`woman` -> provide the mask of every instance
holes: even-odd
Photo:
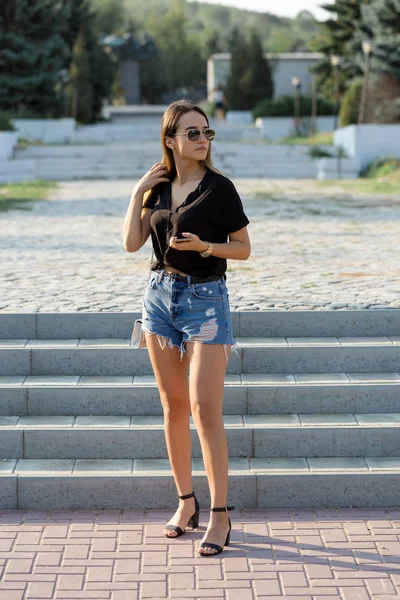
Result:
[[[138,252],[151,234],[156,260],[151,266],[151,273],[143,300],[143,314],[142,325],[163,408],[167,449],[180,502],[176,512],[163,531],[166,537],[176,537],[182,535],[186,526],[198,527],[199,506],[192,490],[190,410],[199,436],[211,497],[211,511],[209,524],[199,549],[201,555],[220,553],[229,542],[231,524],[227,511],[235,508],[226,506],[228,475],[228,451],[222,415],[225,372],[231,349],[234,344],[225,276],[227,258],[245,260],[249,257],[251,248],[246,226],[249,222],[233,183],[214,168],[211,159],[211,143],[215,135],[203,110],[189,101],[181,100],[171,104],[163,115],[161,135],[163,160],[152,167],[134,187],[124,224],[124,248],[129,252]]]

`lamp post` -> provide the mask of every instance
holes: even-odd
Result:
[[[332,67],[333,65],[334,85],[334,114],[333,112],[334,120],[334,130],[337,130],[337,125],[339,109],[339,67],[341,63],[342,59],[339,55],[331,55],[330,60]]]
[[[295,125],[296,135],[299,135],[299,131],[300,109],[300,94],[301,82],[299,78],[297,77],[292,77],[292,84],[295,88],[295,96],[294,111]]]
[[[362,49],[365,56],[365,65],[363,81],[359,112],[358,119],[358,124],[362,124],[364,121],[365,112],[367,103],[368,83],[369,76],[370,62],[370,57],[373,50],[373,44],[371,40],[367,39],[362,42]]]
[[[311,121],[311,134],[313,138],[316,135],[317,131],[317,83],[315,74],[313,74],[312,77],[312,98]]]

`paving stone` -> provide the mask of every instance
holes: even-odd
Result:
[[[398,269],[396,253],[392,251],[398,240],[399,204],[378,196],[339,189],[334,193],[314,180],[269,179],[265,177],[265,163],[256,167],[262,178],[252,177],[248,166],[246,177],[233,178],[250,220],[249,233],[252,244],[252,254],[247,261],[228,261],[228,284],[232,311],[280,309],[287,310],[303,308],[341,310],[346,309],[379,311],[383,308],[400,308],[400,302],[396,280]],[[64,310],[73,311],[112,311],[141,310],[142,298],[148,271],[150,240],[137,253],[126,253],[122,246],[119,218],[125,214],[131,191],[143,172],[154,163],[145,157],[135,179],[63,181],[47,202],[34,203],[32,212],[21,213],[16,220],[13,211],[4,214],[5,232],[0,245],[0,263],[8,266],[2,281],[2,300],[0,312],[33,310],[39,313]],[[132,174],[131,164],[137,164],[135,153],[142,154],[148,146],[157,156],[156,141],[143,140],[139,147],[114,145],[103,147],[113,154],[123,151]],[[229,151],[237,156],[237,168],[244,164],[244,154],[252,147],[241,142],[229,143]],[[79,177],[79,169],[72,161],[75,148],[65,148],[62,162]],[[266,228],[275,232],[268,245],[268,270],[262,260]],[[19,235],[21,228],[30,231],[30,243],[25,245]],[[385,256],[385,269],[376,269],[376,256]],[[312,269],[308,260],[299,262],[299,252],[312,257]],[[95,155],[93,174],[104,160]],[[30,348],[40,347],[45,340],[31,340]],[[90,155],[94,147],[79,147]],[[87,216],[88,210],[96,222],[96,228]],[[335,239],[335,253],[327,239]],[[114,173],[118,173],[110,161],[106,161]],[[93,272],[94,259],[99,270]],[[61,245],[57,242],[61,237],[66,242]],[[352,259],[350,268],[347,259],[350,254]],[[44,240],[43,231],[50,232]],[[79,239],[79,254],[75,251]],[[115,268],[117,254],[119,268]],[[110,210],[110,197],[114,203]],[[255,159],[248,158],[253,166]],[[41,260],[44,252],[48,258]],[[67,276],[69,285],[64,287]]]

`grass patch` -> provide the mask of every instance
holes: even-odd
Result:
[[[81,141],[83,142],[43,142],[39,140],[33,140],[25,138],[19,138],[17,144],[17,149],[23,149],[28,147],[37,146],[43,147],[56,146],[101,146],[105,145],[105,142],[95,141],[87,142]]]
[[[31,208],[28,203],[34,201],[46,199],[52,190],[58,187],[57,182],[42,179],[38,179],[33,181],[4,184],[0,184],[0,212],[4,212],[12,208],[23,210],[30,210]]]
[[[333,132],[320,132],[313,136],[305,136],[307,137],[299,136],[289,136],[278,141],[276,143],[282,144],[293,145],[333,145]]]
[[[371,194],[392,194],[396,195],[400,194],[400,161],[394,158],[390,158],[375,161],[360,173],[360,178],[352,180],[328,180],[318,181],[318,185],[322,187],[339,186],[344,190]]]

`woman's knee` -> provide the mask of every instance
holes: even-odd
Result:
[[[206,429],[210,429],[217,428],[223,426],[223,422],[222,411],[216,409],[216,407],[209,403],[205,402],[194,402],[192,405],[192,412],[193,420],[197,428]]]
[[[163,409],[164,414],[164,418],[173,420],[180,419],[188,419],[190,415],[190,404],[189,397],[185,394],[174,393],[170,393],[163,391],[165,392],[160,392],[160,398]]]

